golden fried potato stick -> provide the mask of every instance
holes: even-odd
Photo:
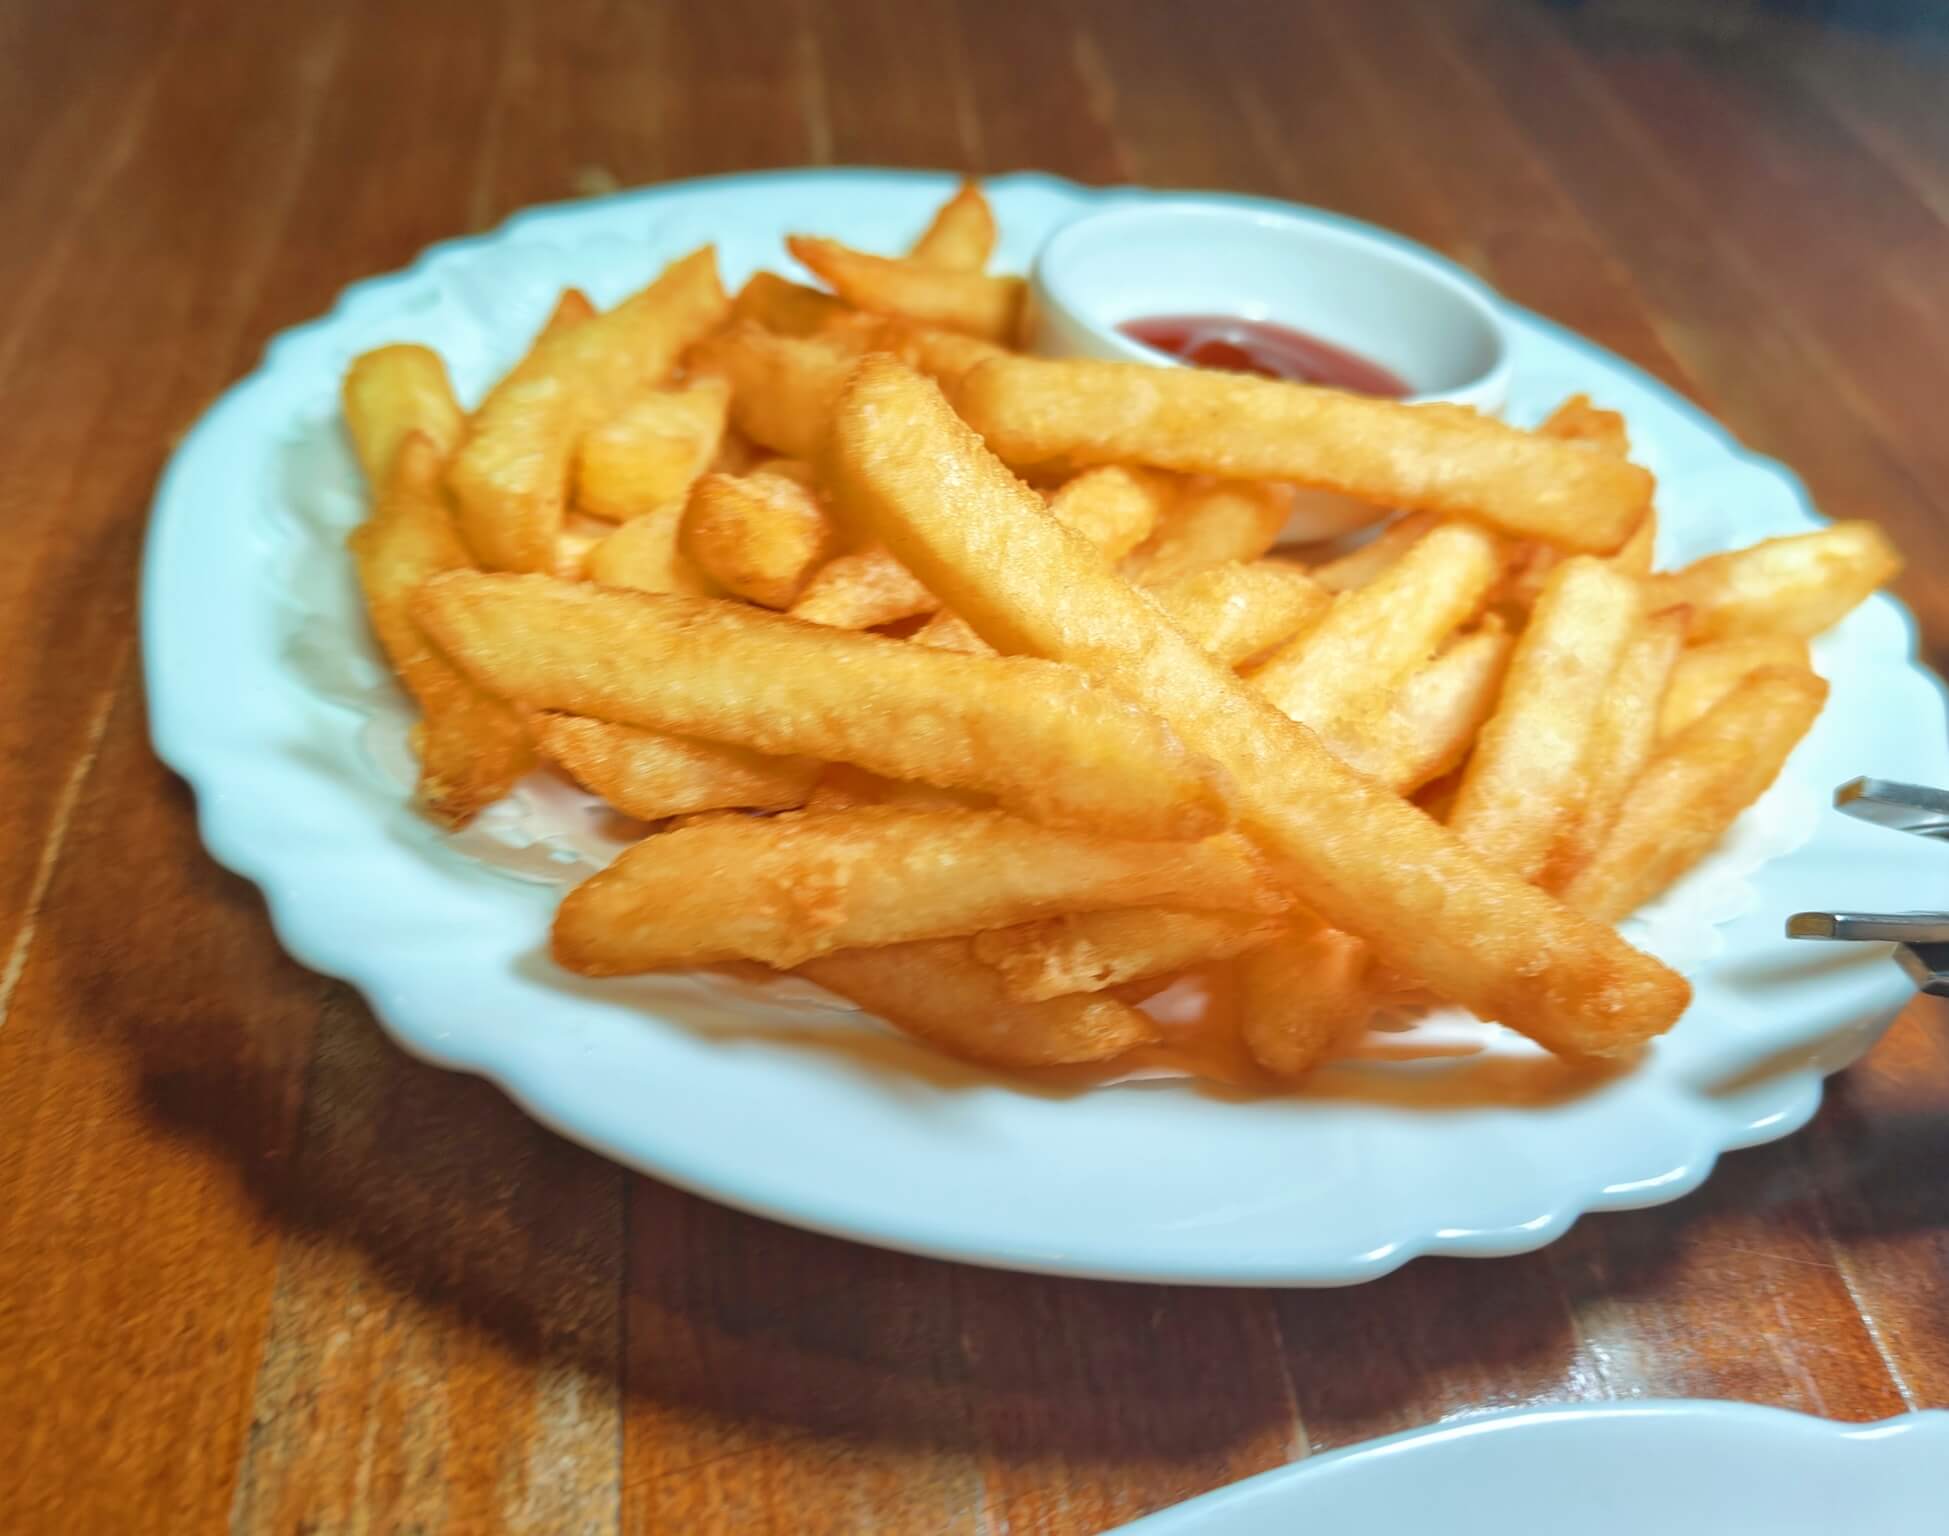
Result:
[[[582,574],[589,580],[607,586],[653,593],[677,593],[698,596],[715,595],[716,586],[682,551],[679,543],[685,504],[673,502],[624,524],[592,545],[582,558]]]
[[[955,398],[962,414],[1004,461],[1016,467],[1123,460],[1190,472],[1279,481],[1338,491],[1384,506],[1469,518],[1515,535],[1543,538],[1571,549],[1609,553],[1624,543],[1650,501],[1652,482],[1647,471],[1615,456],[1528,433],[1471,413],[1374,399],[1307,385],[1202,369],[1018,357],[990,361],[965,376]]]
[[[1610,559],[1613,565],[1625,573],[1642,578],[1650,574],[1653,568],[1658,527],[1658,519],[1655,507],[1648,507],[1639,523],[1625,543]]]
[[[1762,795],[1817,717],[1825,701],[1828,685],[1814,674],[1794,668],[1763,666],[1740,681],[1731,692],[1664,746],[1632,788],[1618,818],[1596,856],[1565,886],[1564,900],[1606,922],[1619,920],[1665,890],[1716,844],[1740,812]]]
[[[998,238],[995,217],[977,182],[971,178],[964,180],[911,248],[911,260],[955,271],[980,272],[985,270]]]
[[[472,562],[453,525],[452,514],[441,484],[442,454],[426,436],[413,430],[397,446],[388,480],[371,517],[348,537],[371,622],[392,667],[422,710],[412,741],[421,765],[417,798],[430,816],[450,827],[461,827],[481,809],[503,797],[533,763],[523,722],[504,702],[475,686],[436,650],[409,612],[409,597],[422,582],[439,572],[471,570]]]
[[[1585,785],[1580,813],[1563,833],[1549,860],[1543,881],[1546,888],[1559,891],[1596,856],[1617,819],[1632,788],[1657,749],[1660,708],[1675,663],[1684,642],[1686,615],[1681,609],[1647,617],[1623,651],[1598,705],[1582,771]]]
[[[1240,1031],[1252,1059],[1281,1078],[1301,1077],[1365,1027],[1375,1008],[1376,991],[1367,981],[1369,954],[1366,946],[1345,931],[1304,920],[1287,933],[1246,953],[1238,966]]]
[[[565,330],[595,317],[598,312],[593,303],[581,289],[572,286],[563,288],[537,337],[545,337],[553,333]]]
[[[1124,698],[1065,667],[1029,659],[961,656],[875,635],[826,629],[729,601],[628,592],[546,578],[455,573],[428,581],[415,599],[414,614],[448,655],[484,689],[533,709],[554,710],[745,746],[760,752],[850,762],[885,776],[995,794],[1005,807],[1045,822],[1136,838],[1185,839],[1209,835],[1229,821],[1224,776],[1185,750],[1166,726]]]
[[[1539,434],[1566,441],[1580,442],[1620,457],[1627,456],[1629,449],[1629,436],[1624,419],[1619,412],[1594,406],[1587,394],[1579,393],[1566,398],[1537,429]]]
[[[813,576],[792,611],[794,617],[839,628],[865,629],[936,611],[939,601],[880,545],[837,556]],[[1050,499],[1050,513],[1116,559],[1128,553],[1144,540],[1173,494],[1168,477],[1113,466],[1080,473],[1055,490]]]
[[[912,258],[888,258],[855,251],[833,240],[792,235],[786,242],[791,254],[849,303],[872,313],[901,317],[1006,346],[1017,336],[1026,287],[1023,279],[947,268]]]
[[[1059,526],[956,417],[933,385],[891,359],[869,358],[860,363],[834,419],[830,473],[852,512],[999,650],[1060,659],[1142,703],[1173,724],[1183,740],[1233,774],[1240,825],[1281,867],[1282,878],[1326,921],[1368,942],[1383,963],[1567,1056],[1616,1058],[1673,1024],[1689,999],[1686,982],[1609,931],[1482,859],[1415,808],[1341,766],[1313,736],[1180,634],[1085,542]]]
[[[1786,633],[1809,638],[1827,629],[1900,571],[1902,558],[1879,527],[1867,521],[1845,521],[1810,533],[1773,538],[1748,547],[1710,556],[1656,578],[1654,592],[1658,607],[1684,605],[1691,609],[1691,639],[1696,642],[1757,633]]]
[[[739,321],[699,343],[688,356],[692,373],[715,373],[727,379],[732,389],[731,419],[742,434],[765,447],[796,459],[817,460],[832,405],[859,353],[855,347],[829,336],[791,336],[774,334],[749,321]]]
[[[652,390],[629,402],[620,413],[583,437],[576,459],[574,499],[579,510],[612,521],[625,522],[673,501],[681,501],[716,458],[727,424],[730,390],[724,379],[706,375],[674,388]]]
[[[1514,639],[1493,615],[1479,629],[1454,641],[1442,654],[1407,678],[1376,716],[1341,717],[1324,742],[1341,762],[1400,794],[1411,794],[1460,766],[1499,699]]]
[[[1745,677],[1767,665],[1812,671],[1809,643],[1801,636],[1778,633],[1759,633],[1706,642],[1683,651],[1675,663],[1661,707],[1658,731],[1661,740],[1672,738],[1715,705]]]
[[[1501,572],[1496,538],[1471,524],[1451,523],[1435,529],[1363,587],[1337,595],[1323,616],[1253,670],[1248,681],[1284,712],[1332,741],[1343,723],[1379,716],[1407,676],[1428,663],[1449,635],[1474,615]]]
[[[376,492],[384,488],[395,456],[405,438],[415,431],[426,438],[438,457],[444,460],[459,444],[465,432],[465,419],[455,399],[443,360],[428,347],[397,343],[370,351],[355,358],[346,373],[341,390],[343,418],[368,485]]]
[[[569,491],[574,453],[583,435],[615,415],[636,391],[661,382],[686,347],[720,323],[728,309],[711,248],[707,247],[671,265],[654,283],[614,308],[578,324],[545,332],[526,356],[490,392],[470,420],[467,438],[448,467],[448,483],[457,501],[460,531],[480,564],[491,569],[541,571],[552,567]]]
[[[731,314],[734,320],[747,320],[778,334],[795,337],[814,336],[855,311],[840,299],[819,290],[792,281],[769,271],[758,271],[751,276],[732,301]]]
[[[1289,514],[1292,497],[1289,487],[1237,480],[1187,485],[1174,504],[1162,512],[1156,533],[1123,562],[1123,574],[1140,585],[1157,586],[1218,564],[1256,560],[1275,544]]]
[[[1433,513],[1414,513],[1397,518],[1364,544],[1334,559],[1311,568],[1310,574],[1317,584],[1332,592],[1349,591],[1368,584],[1430,531],[1441,523],[1441,519]]]
[[[974,958],[965,939],[947,939],[836,953],[805,963],[798,973],[915,1036],[962,1057],[999,1067],[1037,1067],[1103,1061],[1162,1037],[1156,1022],[1143,1012],[1101,994],[1060,998],[1038,1003],[1016,1003],[1006,996],[997,973]]]
[[[973,939],[974,955],[999,973],[1006,993],[1016,1002],[1036,1002],[1157,977],[1239,955],[1278,936],[1286,926],[1277,919],[1230,912],[1143,907],[1069,913],[981,933]]]
[[[1275,558],[1245,562],[1229,562],[1204,568],[1149,589],[1164,614],[1183,633],[1218,662],[1235,667],[1302,633],[1326,614],[1333,599],[1299,566]]]
[[[558,963],[581,974],[608,975],[683,968],[745,958],[783,969],[836,950],[957,936],[1059,913],[1171,899],[1185,908],[1277,913],[1291,900],[1266,878],[1249,842],[1231,833],[1198,842],[1123,841],[1083,831],[1059,831],[995,810],[870,806],[756,818],[728,818],[645,839],[567,895],[555,918],[553,948]]]
[[[1499,705],[1480,732],[1448,820],[1451,829],[1486,860],[1527,880],[1539,879],[1555,846],[1582,812],[1588,787],[1586,769],[1604,695],[1641,621],[1643,601],[1641,585],[1597,559],[1585,556],[1565,561],[1551,574],[1511,658]]]
[[[541,712],[531,722],[536,749],[587,790],[626,815],[645,821],[723,809],[785,810],[805,805],[823,766],[814,759],[765,756],[743,748],[570,715]]]
[[[705,475],[693,488],[682,515],[678,548],[702,571],[725,590],[768,608],[788,609],[830,553],[835,536],[819,499],[804,482],[786,474],[759,471],[747,476]]]

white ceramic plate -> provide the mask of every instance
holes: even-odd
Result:
[[[1913,1414],[1871,1425],[1840,1424],[1768,1408],[1717,1401],[1518,1411],[1415,1431],[1300,1462],[1197,1498],[1121,1528],[1129,1536],[1291,1536],[1300,1532],[1358,1532],[1366,1536],[1543,1536],[1646,1536],[1835,1536],[1839,1533],[1923,1533],[1949,1526],[1949,1412]]]
[[[281,942],[306,965],[356,984],[403,1046],[429,1060],[490,1077],[548,1125],[629,1165],[737,1207],[865,1241],[979,1263],[1082,1275],[1221,1283],[1328,1285],[1372,1278],[1421,1253],[1500,1256],[1547,1244],[1583,1212],[1666,1202],[1697,1186],[1721,1151],[1786,1135],[1817,1107],[1820,1079],[1870,1044],[1908,992],[1884,951],[1788,945],[1781,919],[1801,907],[1910,907],[1942,852],[1823,812],[1827,790],[1853,773],[1949,782],[1939,687],[1915,665],[1912,624],[1891,600],[1873,600],[1819,644],[1833,703],[1778,785],[1713,859],[1636,925],[1637,935],[1693,974],[1698,998],[1682,1024],[1632,1073],[1581,1093],[1564,1092],[1549,1063],[1487,1032],[1492,1049],[1462,1062],[1336,1068],[1297,1098],[1255,1100],[1177,1080],[1076,1092],[1024,1085],[948,1061],[840,1007],[699,978],[587,983],[553,969],[542,947],[559,880],[606,852],[580,804],[538,785],[450,844],[403,804],[405,711],[367,637],[340,542],[362,507],[335,413],[338,378],[354,353],[388,340],[425,340],[446,355],[463,398],[474,399],[520,350],[564,282],[611,302],[682,251],[714,238],[729,282],[781,260],[785,231],[834,231],[867,248],[898,249],[950,186],[942,176],[811,170],[682,184],[531,212],[491,234],[434,248],[407,271],[355,285],[326,318],[284,334],[185,440],[159,488],[143,576],[144,655],[156,751],[196,788],[202,836],[216,859],[262,886]],[[1511,414],[1533,420],[1573,389],[1626,412],[1641,456],[1660,476],[1666,562],[1816,522],[1796,481],[1639,372],[1537,317],[1507,307],[1517,369]],[[1024,175],[994,182],[1006,268],[1021,270],[1046,232],[1103,198],[1144,198]]]

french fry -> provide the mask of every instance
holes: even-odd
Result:
[[[349,536],[370,621],[394,670],[422,711],[413,742],[421,765],[417,797],[430,816],[450,827],[462,826],[481,809],[504,796],[531,765],[532,757],[522,721],[506,704],[478,688],[436,651],[409,612],[410,595],[424,580],[443,571],[471,570],[472,562],[457,533],[441,483],[442,455],[430,439],[414,430],[397,445],[388,477],[371,517]]]
[[[1033,1002],[1109,988],[1233,957],[1271,940],[1284,930],[1277,919],[1237,913],[1152,907],[1138,907],[1066,914],[979,933],[973,940],[974,955],[999,973],[1007,995],[1016,1002]]]
[[[569,490],[574,452],[581,436],[613,416],[638,389],[660,383],[685,348],[721,321],[728,307],[717,273],[714,252],[708,247],[671,265],[656,281],[615,308],[583,322],[547,332],[474,411],[465,440],[448,468],[448,483],[457,501],[460,532],[481,565],[492,569],[540,571],[552,568]]]
[[[1157,586],[1218,564],[1255,560],[1273,546],[1286,521],[1291,505],[1291,491],[1285,486],[1237,481],[1192,483],[1161,516],[1155,534],[1124,561],[1123,573],[1140,585]]]
[[[1744,678],[1765,665],[1812,670],[1808,641],[1794,634],[1758,633],[1711,641],[1686,649],[1676,660],[1660,711],[1659,732],[1660,740],[1672,738],[1715,705]]]
[[[1582,772],[1584,787],[1580,814],[1564,832],[1548,863],[1543,884],[1558,892],[1596,855],[1620,813],[1631,788],[1649,762],[1657,746],[1660,709],[1675,662],[1683,645],[1686,619],[1683,609],[1647,617],[1622,652],[1598,704]]]
[[[935,808],[992,809],[992,797],[916,782],[887,779],[848,763],[826,763],[806,803],[807,810],[829,810],[882,805]]]
[[[1118,695],[1067,668],[1023,658],[961,656],[875,635],[830,630],[725,601],[619,591],[545,578],[452,573],[424,584],[414,603],[414,614],[449,656],[484,689],[533,709],[553,710],[741,745],[763,753],[851,762],[885,776],[995,794],[1002,805],[1038,820],[1136,838],[1194,838],[1219,830],[1228,820],[1227,786],[1210,764],[1190,756],[1162,724]]]
[[[1426,665],[1449,635],[1472,616],[1501,572],[1495,537],[1467,523],[1452,523],[1435,529],[1364,587],[1338,595],[1320,619],[1282,647],[1251,673],[1249,681],[1283,712],[1330,739],[1344,722],[1378,716],[1402,682],[1415,670]]]
[[[1656,961],[1512,875],[1489,865],[1418,810],[1341,766],[1314,737],[1183,637],[1079,539],[1060,527],[954,415],[933,385],[889,358],[861,361],[834,417],[831,465],[837,491],[857,516],[997,649],[1064,661],[1156,711],[1188,743],[1232,773],[1241,824],[1325,921],[1367,942],[1381,962],[1569,1057],[1617,1057],[1672,1025],[1690,997],[1687,983]]]
[[[759,472],[748,476],[706,475],[693,488],[681,519],[678,548],[706,575],[726,590],[771,609],[788,609],[830,551],[834,534],[819,500],[801,480],[785,474]]]
[[[814,336],[853,312],[850,306],[831,295],[765,270],[754,273],[731,302],[732,319],[749,321],[777,334],[795,337]]]
[[[1763,794],[1818,715],[1828,691],[1824,680],[1797,668],[1764,666],[1746,676],[1725,697],[1664,746],[1632,788],[1616,822],[1595,857],[1565,886],[1564,900],[1606,922],[1618,921],[1663,891],[1713,848],[1739,813]]]
[[[912,258],[887,258],[856,251],[830,239],[791,235],[786,243],[793,256],[849,303],[872,313],[902,317],[1007,346],[1016,338],[1026,287],[1022,279],[947,268]]]
[[[800,974],[939,1048],[984,1064],[1006,1067],[1039,1067],[1109,1060],[1133,1047],[1160,1039],[1159,1027],[1149,1016],[1113,998],[1097,995],[1058,998],[1038,1003],[1016,1003],[1006,996],[997,973],[974,958],[965,939],[949,939],[835,953],[806,963]]]
[[[858,352],[855,348],[829,336],[778,336],[749,321],[741,321],[699,343],[689,354],[692,373],[715,373],[731,384],[731,419],[742,434],[769,449],[797,459],[816,461],[821,451],[826,420]]]
[[[1150,593],[1170,621],[1218,662],[1234,667],[1292,638],[1320,619],[1331,605],[1331,595],[1314,583],[1302,567],[1280,560],[1257,560],[1247,563],[1233,562],[1207,567],[1150,589]]]
[[[1620,457],[1627,455],[1629,450],[1628,432],[1622,414],[1594,406],[1587,394],[1579,393],[1566,398],[1537,429],[1539,434],[1566,441],[1580,442]]]
[[[423,346],[396,343],[367,352],[354,359],[341,386],[343,419],[368,485],[376,492],[385,486],[395,456],[408,434],[421,433],[442,461],[457,448],[465,432],[465,419],[453,395],[446,368],[438,354]]]
[[[1081,831],[1060,831],[996,811],[871,806],[764,818],[730,818],[645,839],[567,895],[554,922],[553,952],[559,964],[585,975],[617,975],[746,959],[786,969],[832,951],[963,935],[1049,915],[1170,899],[1186,908],[1274,913],[1290,902],[1266,877],[1248,843],[1232,833],[1198,842],[1120,841]]]
[[[955,271],[980,272],[986,268],[996,243],[997,233],[994,215],[976,180],[965,179],[950,199],[939,210],[909,252],[912,260]]]
[[[1366,946],[1346,932],[1305,920],[1285,934],[1250,951],[1239,964],[1240,1032],[1252,1059],[1276,1075],[1292,1079],[1304,1075],[1365,1025],[1375,1009],[1376,993],[1366,980],[1369,958]]]
[[[1809,533],[1772,539],[1741,549],[1705,557],[1684,568],[1658,576],[1654,590],[1658,607],[1683,605],[1691,609],[1691,639],[1696,642],[1757,633],[1785,633],[1809,638],[1832,626],[1902,568],[1900,556],[1876,524],[1849,520]]]
[[[1365,543],[1341,556],[1312,568],[1310,573],[1316,584],[1332,592],[1348,591],[1368,584],[1442,521],[1433,513],[1414,513],[1396,519]]]
[[[936,611],[939,601],[882,547],[873,545],[834,558],[811,579],[792,611],[794,617],[839,628],[864,629]],[[1172,493],[1166,477],[1108,466],[1073,477],[1052,494],[1049,505],[1052,515],[1084,536],[1115,561],[1143,542]]]
[[[1658,530],[1658,519],[1655,507],[1648,507],[1638,525],[1625,543],[1610,559],[1614,566],[1625,573],[1641,578],[1649,575],[1653,568]]]
[[[581,289],[571,286],[561,290],[551,311],[538,335],[544,337],[570,328],[594,317],[598,312],[593,303]]]
[[[1334,490],[1382,505],[1472,519],[1515,535],[1546,539],[1567,548],[1608,554],[1624,543],[1650,502],[1651,477],[1626,459],[1528,433],[1470,413],[1406,405],[1289,382],[1202,369],[1023,357],[991,360],[969,373],[956,390],[959,411],[1004,461],[1019,468],[1059,463],[1136,462],[1189,472],[1279,481]]]
[[[602,585],[652,593],[677,593],[698,596],[714,595],[716,587],[681,550],[679,542],[685,504],[676,501],[634,519],[597,541],[583,554],[582,570],[587,579]]]
[[[1505,627],[1491,617],[1476,631],[1454,641],[1441,655],[1405,679],[1378,715],[1342,717],[1322,740],[1343,763],[1399,794],[1411,794],[1457,768],[1468,754],[1481,728],[1496,707],[1513,642]]]
[[[896,320],[886,320],[862,350],[890,351],[947,387],[955,383],[969,371],[992,358],[1010,356],[1006,347],[953,331]]]
[[[618,415],[584,435],[576,459],[574,499],[579,510],[611,521],[624,522],[684,497],[715,459],[726,427],[730,395],[726,381],[707,375],[675,388],[653,390],[630,402]]]
[[[645,821],[720,809],[785,810],[805,805],[822,765],[812,759],[771,757],[733,746],[568,715],[543,712],[531,721],[536,749],[587,790],[624,814]]]
[[[595,547],[613,531],[611,525],[593,520],[584,521],[572,518],[558,535],[553,573],[565,580],[582,580],[588,578],[588,558]]]
[[[1484,858],[1528,881],[1540,878],[1554,846],[1582,813],[1587,787],[1584,771],[1604,694],[1640,622],[1643,600],[1640,585],[1596,558],[1577,556],[1552,572],[1511,658],[1499,706],[1481,730],[1448,821],[1451,829]]]

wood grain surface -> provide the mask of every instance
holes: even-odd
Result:
[[[1937,665],[1949,657],[1949,442],[1940,414],[1949,368],[1949,40],[1878,5],[1213,0],[1205,6],[1096,0],[723,0],[684,6],[585,0],[0,0],[0,1277],[0,1531],[1091,1532],[1248,1473],[1385,1432],[1503,1405],[1675,1395],[1739,1398],[1858,1420],[1949,1402],[1949,1017],[1921,1002],[1831,1092],[1809,1132],[1726,1160],[1702,1192],[1667,1208],[1587,1220],[1551,1250],[1498,1263],[1420,1262],[1371,1286],[1331,1293],[1206,1291],[1009,1276],[872,1251],[734,1214],[616,1169],[533,1125],[493,1088],[407,1060],[351,993],[282,957],[256,895],[201,854],[189,794],[150,757],[136,665],[134,580],[148,497],[175,438],[279,329],[319,313],[343,285],[530,203],[692,174],[807,163],[885,163],[1249,190],[1320,204],[1399,228],[1660,376],[1801,472],[1827,512],[1882,520],[1911,554],[1902,587]]]

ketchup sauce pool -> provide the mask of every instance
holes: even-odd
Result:
[[[1137,318],[1117,327],[1123,335],[1193,365],[1319,385],[1382,398],[1400,399],[1411,393],[1409,385],[1385,367],[1337,345],[1274,322],[1212,315],[1170,315]]]

